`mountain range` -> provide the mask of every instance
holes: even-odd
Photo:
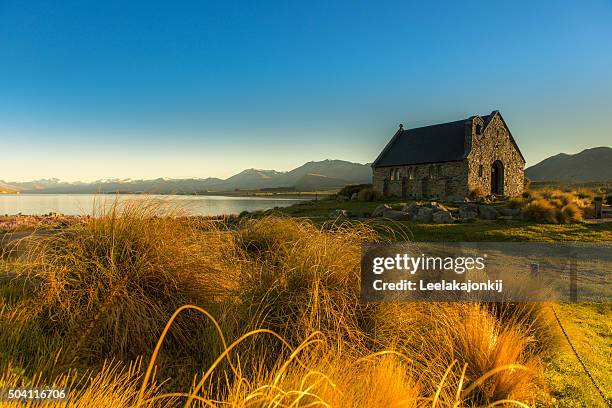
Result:
[[[362,164],[339,160],[324,160],[318,162],[312,161],[294,169],[286,172],[271,170],[247,169],[226,179],[214,178],[204,178],[170,179],[160,178],[148,180],[114,179],[99,180],[92,182],[64,182],[58,179],[47,179],[25,182],[6,182],[0,181],[0,193],[4,192],[35,193],[137,193],[141,192],[165,194],[173,193],[188,194],[224,191],[247,190],[283,189],[299,191],[309,191],[340,188],[348,184],[371,182],[372,172],[370,164]]]
[[[247,169],[226,179],[214,178],[201,178],[171,179],[161,178],[146,180],[118,179],[108,179],[91,182],[65,182],[55,178],[23,182],[7,182],[0,180],[0,194],[5,193],[130,193],[187,194],[244,190],[281,190],[310,191],[332,189],[338,189],[348,184],[370,183],[372,178],[371,164],[363,164],[340,160],[328,160],[312,161],[287,172],[272,170]],[[594,147],[573,155],[562,153],[552,156],[525,170],[525,175],[533,181],[558,181],[573,182],[606,181],[612,180],[612,147]]]
[[[608,147],[596,147],[584,150],[576,154],[569,154],[561,153],[546,159],[530,167],[525,170],[525,175],[533,181],[551,181],[574,182],[589,182],[612,181],[612,148]]]

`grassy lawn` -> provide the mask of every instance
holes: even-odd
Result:
[[[600,304],[580,303],[576,304],[564,303],[555,307],[560,318],[575,346],[610,402],[612,393],[610,378],[612,371],[612,303]],[[562,407],[582,407],[605,406],[601,398],[589,380],[568,344],[562,339],[559,353],[546,365],[545,374],[553,400],[547,404]],[[563,336],[559,329],[559,337]]]
[[[433,224],[417,224],[410,222],[396,222],[376,220],[367,220],[383,227],[381,231],[395,233],[395,239],[402,240],[406,239],[423,242],[446,241],[461,241],[470,242],[489,241],[493,242],[508,241],[559,242],[566,241],[595,242],[612,241],[612,221],[600,223],[553,224],[539,224],[522,221],[480,221],[472,223],[443,225]],[[597,381],[608,396],[612,395],[609,377],[612,372],[612,304],[564,303],[556,306],[556,310],[570,337]],[[583,370],[559,328],[558,332],[560,340],[559,350],[551,360],[545,363],[545,375],[551,395],[550,399],[543,399],[540,406],[575,407],[605,406],[600,397]],[[326,221],[330,212],[336,209],[343,209],[356,214],[370,213],[382,202],[336,202],[329,199],[316,202],[291,206],[280,210],[281,213],[292,216],[309,218],[318,224]],[[400,208],[406,203],[399,201],[386,201],[394,208]]]
[[[407,221],[398,222],[372,219],[367,222],[386,227],[397,233],[398,238],[424,242],[445,241],[455,241],[476,242],[489,241],[493,242],[506,241],[523,241],[546,242],[572,241],[591,242],[612,241],[612,221],[601,223],[551,224],[538,224],[530,222],[513,220],[481,221],[470,223],[442,224],[417,224]],[[322,223],[328,221],[330,212],[336,209],[343,209],[355,214],[371,213],[381,202],[358,202],[354,201],[340,202],[329,200],[316,201],[273,210],[279,213],[296,217],[302,217],[311,219],[316,223]],[[394,208],[401,209],[405,203],[401,201],[385,201]],[[505,205],[501,203],[493,206],[500,206]]]

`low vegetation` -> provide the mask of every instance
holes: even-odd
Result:
[[[308,220],[273,216],[243,220],[236,226],[191,218],[153,202],[143,206],[142,202],[112,207],[86,221],[20,246],[20,252],[6,252],[0,267],[0,386],[67,385],[71,390],[72,406],[182,406],[189,401],[194,406],[390,407],[395,406],[498,406],[516,400],[528,405],[547,398],[542,367],[555,355],[557,340],[546,305],[426,304],[364,304],[359,301],[360,246],[363,242],[406,239],[390,226],[359,223],[328,224],[320,226]],[[166,325],[173,312],[183,306],[170,324]]]
[[[594,195],[591,191],[582,189],[576,192],[565,192],[558,190],[547,190],[527,191],[520,197],[515,199],[510,203],[513,207],[522,209],[522,214],[525,219],[529,221],[549,223],[557,223],[561,224],[574,223],[581,221],[587,216],[592,215],[592,202]]]

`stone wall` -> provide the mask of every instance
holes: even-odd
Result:
[[[516,196],[522,194],[524,182],[524,169],[525,163],[514,145],[498,112],[495,115],[481,135],[477,135],[475,131],[476,126],[483,123],[481,118],[474,118],[473,123],[473,130],[471,134],[471,148],[468,158],[468,191],[479,191],[485,194],[491,194],[491,178],[493,162],[499,160],[503,166],[503,194],[509,196]]]
[[[464,161],[388,167],[373,168],[373,188],[379,192],[391,196],[407,198],[428,198],[460,200],[468,194],[467,165]],[[387,191],[384,192],[384,179],[388,179]]]

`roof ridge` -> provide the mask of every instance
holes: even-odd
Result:
[[[469,118],[465,118],[467,119],[462,119],[453,121],[445,122],[434,124],[423,126],[416,127],[412,128],[404,128],[401,132],[406,132],[412,130],[422,129],[432,127],[438,126],[451,124],[455,124],[460,122],[464,122],[469,120]]]

